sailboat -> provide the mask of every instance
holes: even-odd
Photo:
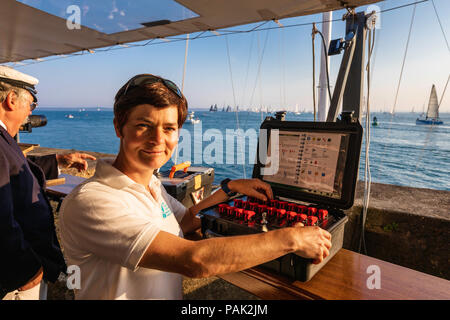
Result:
[[[434,83],[431,90],[428,106],[428,109],[426,114],[425,119],[417,118],[416,121],[416,125],[442,125],[443,121],[439,119],[439,116],[438,111],[439,107],[437,95]]]
[[[294,114],[299,115],[301,114],[299,110],[299,107],[297,103],[295,109]]]
[[[191,111],[188,115],[186,121],[186,123],[195,124],[200,123],[201,120],[198,118],[194,118],[194,111]]]

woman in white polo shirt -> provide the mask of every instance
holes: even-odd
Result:
[[[331,234],[317,227],[291,227],[259,234],[192,241],[184,239],[183,235],[196,230],[200,227],[200,221],[195,215],[202,209],[227,200],[230,192],[239,192],[261,199],[270,199],[273,195],[269,185],[257,179],[231,180],[220,190],[198,204],[188,209],[167,193],[153,172],[169,160],[178,141],[179,131],[187,116],[187,101],[175,84],[169,80],[143,73],[130,79],[116,94],[114,108],[114,125],[116,134],[120,139],[120,149],[116,159],[98,161],[95,175],[76,188],[63,202],[60,217],[61,239],[68,265],[77,265],[80,269],[80,288],[75,290],[76,299],[182,299],[182,275],[190,277],[207,277],[246,269],[294,251],[319,263],[329,254]]]

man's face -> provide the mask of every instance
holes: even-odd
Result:
[[[178,111],[176,106],[170,106],[163,108],[156,108],[150,105],[146,104],[137,106],[130,113],[127,121],[120,132],[116,125],[116,133],[121,139],[121,150],[126,158],[130,166],[137,170],[153,170],[159,168],[165,164],[170,158],[174,149],[178,142]]]
[[[15,96],[12,98],[14,101],[14,110],[11,114],[10,121],[8,124],[8,130],[11,136],[15,136],[19,131],[19,129],[22,124],[31,113],[30,105],[33,101],[33,97],[29,92],[24,90],[21,94],[17,94],[14,92],[10,92]]]

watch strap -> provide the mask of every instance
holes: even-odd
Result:
[[[230,190],[229,186],[228,188],[228,183],[232,180],[228,178],[226,179],[224,179],[221,183],[221,187],[224,192],[230,197],[236,195],[237,193]]]

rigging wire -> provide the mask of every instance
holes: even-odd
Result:
[[[391,114],[387,136],[389,137],[390,135],[393,119],[395,112],[395,108],[397,103],[398,95],[402,78],[403,73],[407,54],[408,52],[410,39],[413,25],[415,17],[416,7],[416,3],[414,3],[414,5],[409,28],[408,36],[405,49],[400,74],[397,86],[395,97],[393,106],[391,110]],[[383,152],[385,152],[388,144],[385,144],[385,146],[383,150]]]
[[[365,227],[368,209],[369,205],[371,184],[370,162],[369,158],[370,142],[370,108],[371,66],[371,60],[374,47],[375,43],[375,28],[368,30],[368,45],[369,49],[367,65],[366,64],[367,80],[367,90],[365,126],[365,169],[364,180],[365,184],[362,214],[361,234],[358,252],[361,252],[361,246],[365,254],[367,254],[367,250],[365,240]]]
[[[406,46],[402,63],[400,75],[397,87],[394,103],[393,107],[390,114],[394,114],[396,105],[397,103],[398,95],[401,82],[405,64],[406,58],[408,52],[411,33],[415,17],[416,7],[416,5],[414,5],[413,11],[410,24],[408,36]]]
[[[438,12],[435,5],[434,0],[431,0],[431,2],[432,4],[437,18],[443,35],[449,52],[450,52],[450,48],[449,43],[446,36],[445,32],[442,25],[441,21],[439,17]]]
[[[233,78],[232,70],[230,53],[229,51],[228,36],[226,35],[225,37],[226,41],[226,45],[228,61],[230,76],[232,88],[234,106],[235,108],[236,120],[237,130],[238,134],[240,132],[239,121],[238,111],[237,109],[235,92]],[[245,150],[243,150],[242,155],[244,161],[242,161],[243,171],[243,178],[246,179],[245,158]]]
[[[238,34],[271,30],[272,29],[281,28],[281,26],[261,28],[264,25],[273,20],[268,20],[248,30],[233,30],[219,29],[223,34],[205,34],[209,30],[202,31],[190,40],[202,39],[212,37],[231,35]],[[27,63],[25,63],[16,66],[17,68],[29,65],[62,59],[74,56],[84,55],[89,52],[87,48],[81,51],[68,54],[56,54],[51,58],[43,60],[33,60]],[[129,43],[127,48],[136,47],[144,47],[152,45],[157,45],[166,43],[166,41],[155,42],[155,40],[163,40],[157,37],[149,40],[144,43]],[[343,20],[339,18],[333,20],[293,24],[291,25],[283,25],[283,28],[289,28],[307,26],[315,24],[321,24],[331,22],[339,22]],[[380,13],[384,13],[396,10],[426,2],[430,0],[421,0],[403,5],[381,10]],[[105,49],[97,48],[95,53],[125,49],[125,47],[118,43]],[[165,39],[171,42],[186,41],[187,37],[171,37]],[[13,64],[19,63],[18,62],[7,62],[2,64],[12,63]]]
[[[185,48],[184,64],[183,69],[182,80],[181,91],[184,95],[184,84],[186,71],[187,59],[188,52],[189,36],[191,35],[187,34],[187,38]],[[174,164],[177,164],[178,160],[178,151],[179,145],[177,142],[175,153],[175,159]]]
[[[314,30],[315,28],[315,24],[313,24],[313,30],[311,35],[312,37],[312,90],[313,104],[313,108],[314,122],[316,122],[316,99],[315,80],[315,45],[314,47],[315,34]]]
[[[242,93],[242,98],[241,100],[243,103],[245,95],[247,87],[248,77],[249,73],[250,65],[252,54],[253,45],[255,33],[252,33],[251,41],[250,42],[248,58],[246,72],[245,78],[244,85]]]

